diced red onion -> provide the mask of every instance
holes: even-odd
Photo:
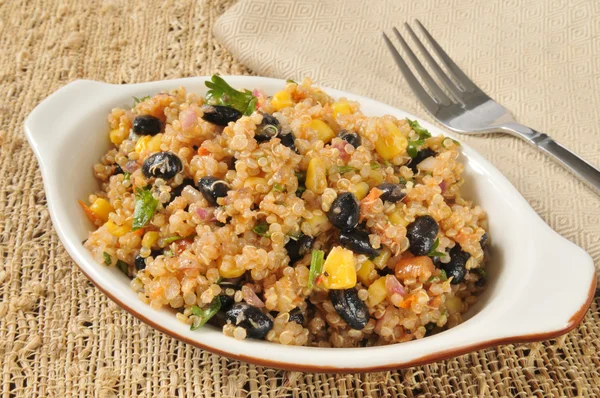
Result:
[[[442,193],[444,193],[446,189],[447,188],[446,183],[445,181],[442,181],[439,185]]]
[[[190,108],[188,108],[181,112],[179,116],[180,121],[184,130],[188,129],[194,125],[197,121],[197,117],[198,117],[194,109]]]
[[[252,305],[259,308],[265,307],[265,305],[263,301],[259,298],[249,286],[245,285],[243,285],[241,290],[242,292],[242,296],[244,300],[247,304]]]
[[[203,208],[197,208],[196,211],[199,217],[203,220],[204,220],[208,217],[209,213],[208,210],[207,210]]]
[[[337,142],[333,144],[332,143],[332,147],[338,149],[340,157],[341,158],[344,160],[346,160],[349,158],[349,154],[346,152],[345,147],[347,143],[347,142],[342,140],[342,142]]]
[[[402,285],[394,275],[387,275],[385,281],[385,285],[388,295],[388,297],[390,297],[394,294],[399,294],[400,296],[404,296],[406,295],[406,291]]]

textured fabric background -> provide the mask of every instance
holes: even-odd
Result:
[[[379,30],[418,16],[471,77],[495,98],[512,110],[519,120],[549,134],[596,164],[600,164],[600,131],[597,124],[600,101],[600,3],[596,1],[437,1],[433,0],[377,2],[242,1],[219,21],[213,37],[216,18],[236,2],[231,0],[111,1],[66,0],[0,1],[0,397],[102,397],[115,396],[168,397],[250,396],[255,397],[449,397],[464,396],[497,397],[600,396],[600,307],[597,299],[581,326],[563,338],[542,343],[501,346],[430,365],[392,372],[357,375],[324,375],[277,371],[228,360],[191,347],[152,330],[115,306],[80,273],[61,246],[49,220],[40,172],[23,134],[23,120],[39,101],[66,83],[81,77],[119,84],[215,73],[241,74],[255,73],[295,79],[310,75],[323,84],[365,94],[428,118],[396,71],[379,38]],[[587,250],[600,263],[600,199],[563,170],[535,150],[510,137],[461,137],[490,159],[505,174],[552,227]]]

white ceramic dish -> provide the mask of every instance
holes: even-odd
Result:
[[[560,236],[544,223],[519,193],[493,165],[465,144],[462,148],[466,171],[465,196],[476,201],[487,211],[492,241],[491,260],[489,264],[489,287],[476,305],[467,314],[467,320],[459,326],[424,339],[389,346],[349,349],[332,349],[286,346],[254,340],[239,341],[225,336],[217,328],[207,327],[194,332],[177,320],[171,310],[156,311],[139,300],[129,286],[129,281],[119,270],[98,264],[81,244],[92,228],[76,202],[98,188],[91,167],[109,148],[107,114],[111,108],[132,102],[132,96],[140,97],[182,86],[193,92],[206,93],[204,83],[209,77],[192,78],[127,85],[114,85],[91,81],[75,81],[58,90],[36,107],[25,122],[26,135],[40,163],[51,217],[60,238],[71,257],[93,283],[119,305],[146,323],[178,339],[225,356],[267,366],[306,371],[341,372],[355,372],[398,368],[431,362],[497,344],[547,339],[566,333],[580,322],[591,302],[596,284],[595,270],[590,256],[580,248]],[[324,90],[335,97],[344,96],[361,103],[363,112],[368,115],[390,114],[400,118],[409,117],[417,120],[433,134],[441,134],[440,129],[410,114],[367,98],[331,89]],[[230,76],[225,79],[236,88],[261,88],[269,95],[284,87],[285,81],[258,77]]]

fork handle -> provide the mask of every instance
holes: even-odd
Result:
[[[596,193],[600,194],[600,171],[595,167],[577,155],[554,140],[546,134],[541,133],[526,126],[515,123],[507,123],[504,128],[510,132],[515,133],[530,143],[536,146],[552,157],[594,190]]]

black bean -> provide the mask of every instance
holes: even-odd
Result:
[[[427,255],[432,250],[439,228],[437,222],[429,215],[417,217],[414,222],[408,225],[407,230],[407,237],[409,241],[409,251],[416,256],[420,256]]]
[[[218,283],[220,287],[224,290],[229,288],[237,290],[239,290],[243,284],[245,280],[244,275],[242,275],[242,276],[234,278],[224,278]]]
[[[341,231],[339,238],[339,242],[345,247],[351,250],[356,253],[363,254],[373,257],[379,255],[380,250],[374,249],[371,245],[369,238],[369,234],[366,232],[358,230],[354,230],[352,231]]]
[[[219,297],[221,308],[220,306],[220,311],[224,311],[223,312],[228,310],[233,306],[234,302],[235,302],[233,297],[225,294],[222,294],[217,297]]]
[[[353,193],[346,192],[338,195],[332,204],[327,214],[330,222],[336,227],[343,231],[351,230],[355,228],[358,224],[360,212],[359,203]]]
[[[441,263],[441,268],[445,271],[448,278],[453,277],[451,284],[457,284],[463,281],[466,272],[465,263],[470,259],[470,254],[462,250],[458,243],[449,252],[450,257],[450,261],[447,263]]]
[[[487,283],[487,282],[486,278],[480,276],[480,278],[475,282],[475,286],[480,287],[484,287]]]
[[[387,201],[393,203],[399,202],[401,200],[407,195],[403,190],[405,186],[401,184],[383,183],[375,187],[379,189],[384,192],[380,197],[383,201]]]
[[[429,148],[425,148],[417,152],[416,156],[412,159],[411,159],[407,165],[413,172],[417,172],[417,165],[427,158],[436,155],[434,151]]]
[[[486,231],[482,236],[480,240],[480,245],[482,249],[486,249],[484,248],[487,246],[489,239],[489,237]]]
[[[174,188],[172,190],[170,194],[171,195],[169,200],[168,203],[170,203],[176,198],[180,196],[181,196],[183,189],[187,186],[195,186],[194,180],[190,178],[185,178],[181,184]]]
[[[305,319],[304,315],[300,309],[301,308],[295,308],[289,312],[289,322],[295,322],[303,326]]]
[[[281,144],[291,149],[295,152],[297,152],[297,150],[295,146],[295,137],[293,133],[291,132],[287,132],[289,133],[280,134],[279,139],[280,137],[281,143]]]
[[[135,266],[137,270],[142,270],[146,268],[145,258],[138,254],[135,258],[134,261]]]
[[[360,330],[364,328],[369,320],[370,317],[368,308],[366,305],[358,296],[357,290],[354,287],[349,289],[335,290],[329,290],[329,297],[336,311],[345,322],[353,329]]]
[[[183,170],[183,165],[180,159],[174,154],[170,152],[158,152],[148,157],[144,162],[142,168],[142,172],[147,178],[154,177],[168,180],[174,177],[175,175]]]
[[[281,130],[279,122],[275,117],[269,114],[265,113],[262,121],[257,127],[255,133],[255,137],[256,141],[261,142],[265,142],[275,137],[279,134]]]
[[[134,118],[132,130],[135,134],[140,135],[154,135],[159,134],[162,128],[162,122],[157,118],[153,116],[149,115],[141,115]]]
[[[202,117],[204,120],[219,126],[227,126],[229,122],[234,122],[242,117],[242,113],[236,109],[231,107],[219,105],[209,105],[203,107],[204,113]]]
[[[345,130],[341,130],[338,134],[338,137],[352,145],[355,148],[359,147],[362,143],[362,139],[361,138],[357,133]]]
[[[119,164],[115,164],[115,167],[112,175],[124,174],[124,172],[120,165]]]
[[[304,257],[310,250],[315,242],[315,238],[307,235],[302,235],[296,240],[290,239],[288,243],[284,246],[290,258],[289,265],[293,265],[296,262]]]
[[[229,186],[223,181],[211,176],[203,177],[198,181],[198,188],[201,193],[206,200],[212,205],[217,205],[217,199],[223,197],[227,196],[227,192],[229,191]]]
[[[273,326],[273,321],[270,316],[264,313],[258,308],[245,303],[236,303],[231,308],[226,311],[226,319],[234,325],[239,326],[245,329],[249,338],[263,339],[272,328]]]

